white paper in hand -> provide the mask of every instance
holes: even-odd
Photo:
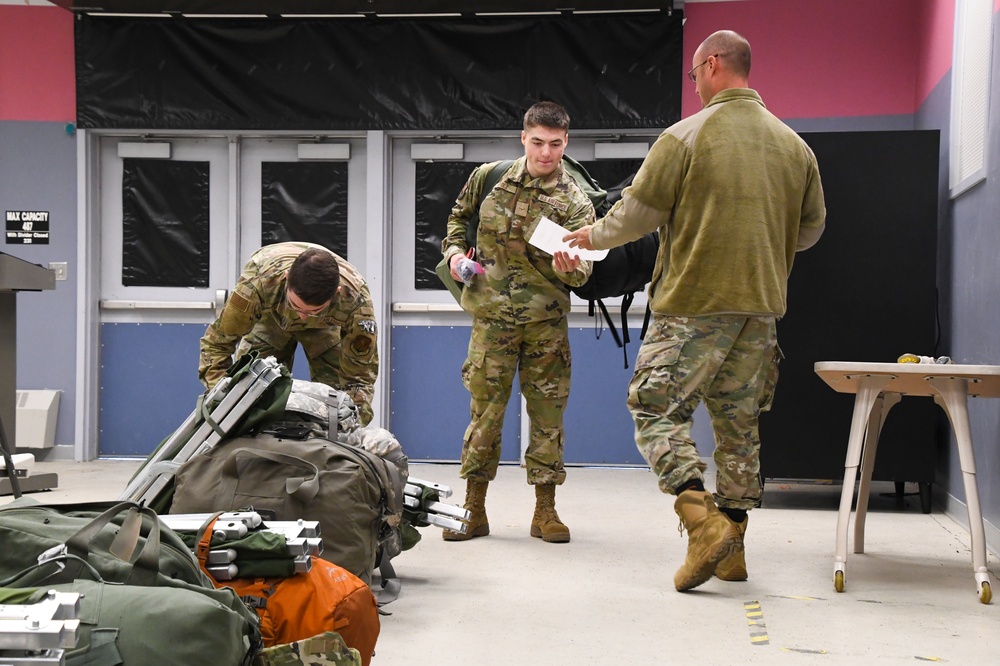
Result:
[[[578,247],[570,247],[568,243],[561,241],[563,237],[570,233],[570,231],[543,216],[529,240],[530,244],[551,255],[558,251],[565,251],[571,256],[576,256],[583,260],[600,261],[607,256],[609,250],[588,250]]]

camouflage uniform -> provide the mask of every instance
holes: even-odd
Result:
[[[655,315],[636,358],[634,374],[629,386],[627,403],[635,422],[635,437],[638,448],[658,478],[661,491],[672,493],[687,480],[701,477],[705,469],[690,433],[693,413],[700,402],[704,401],[711,417],[716,439],[714,458],[718,468],[715,499],[719,507],[746,509],[758,507],[762,493],[759,471],[758,415],[770,405],[777,369],[776,318],[727,315],[700,317],[678,317]]]
[[[309,247],[324,248],[306,243],[279,243],[259,249],[247,263],[220,317],[209,326],[201,341],[199,378],[209,388],[223,377],[236,357],[255,349],[262,356],[273,356],[291,370],[297,344],[301,344],[309,361],[311,379],[347,392],[359,407],[362,422],[366,424],[372,419],[371,403],[378,372],[377,331],[374,308],[367,284],[358,271],[343,258],[337,257],[340,269],[340,289],[326,309],[303,319],[288,303],[286,292],[286,272],[300,253]]]
[[[743,509],[755,507],[760,500],[758,415],[768,408],[777,375],[775,324],[787,308],[787,284],[795,254],[816,244],[825,228],[825,204],[817,160],[803,139],[766,110],[759,95],[749,88],[730,88],[717,92],[703,110],[671,126],[657,139],[623,196],[591,231],[589,240],[597,250],[618,246],[657,229],[661,243],[648,295],[654,321],[639,351],[628,399],[636,425],[636,444],[658,476],[661,489],[672,494],[687,481],[702,480],[703,467],[690,437],[691,417],[700,399],[706,402],[715,432],[718,473],[715,501],[720,508]]]
[[[495,163],[482,165],[473,172],[453,207],[442,247],[445,258],[465,252],[468,221],[476,207],[479,211],[477,258],[486,271],[463,290],[462,307],[474,316],[468,355],[462,369],[463,382],[471,395],[471,418],[463,443],[461,478],[487,482],[494,478],[500,458],[500,442],[505,408],[511,394],[514,373],[518,371],[531,425],[529,441],[525,456],[528,482],[533,485],[558,485],[564,481],[563,453],[564,435],[562,418],[569,392],[571,359],[567,323],[570,299],[567,285],[583,285],[591,274],[591,262],[585,261],[572,273],[562,274],[552,269],[552,256],[527,243],[543,215],[572,231],[594,221],[594,209],[588,197],[560,166],[546,178],[531,178],[523,157],[515,162],[490,193],[482,193],[485,178]]]
[[[266,648],[254,657],[253,666],[362,666],[363,661],[358,650],[347,646],[340,634],[330,631],[314,637],[287,644]]]

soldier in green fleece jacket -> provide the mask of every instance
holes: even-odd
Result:
[[[616,247],[658,228],[661,244],[648,295],[654,318],[638,354],[626,401],[634,418],[636,445],[656,474],[661,491],[676,495],[675,509],[688,533],[687,560],[674,576],[675,587],[683,592],[715,576],[723,580],[747,579],[743,542],[749,510],[759,505],[763,491],[759,473],[758,415],[770,406],[780,356],[775,323],[785,313],[787,285],[795,253],[815,244],[825,228],[825,204],[816,158],[802,139],[767,110],[758,94],[747,86],[752,55],[747,40],[730,30],[710,35],[695,51],[689,76],[705,108],[665,130],[652,147],[629,189],[601,221],[565,236],[570,245],[592,250]],[[716,442],[714,458],[718,468],[715,496],[704,490],[703,465],[690,435],[693,411],[703,400],[711,416]]]

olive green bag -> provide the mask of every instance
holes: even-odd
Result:
[[[184,463],[177,471],[171,514],[202,513],[253,508],[273,512],[278,521],[299,520],[318,521],[324,546],[322,557],[349,571],[370,585],[380,545],[391,536],[391,525],[399,522],[402,512],[402,482],[394,464],[368,451],[343,443],[320,438],[299,439],[261,434],[254,437],[238,437],[224,442]]]
[[[128,502],[63,505],[41,505],[26,497],[0,509],[0,586],[11,588],[39,588],[82,593],[80,617],[83,636],[66,664],[98,664],[106,666],[125,664],[183,664],[187,666],[248,663],[261,648],[257,614],[243,604],[232,589],[217,589],[200,568],[194,556],[177,534],[162,524],[153,510]]]
[[[200,569],[191,551],[177,534],[162,524],[154,511],[133,502],[102,502],[56,505],[41,504],[31,498],[21,498],[0,508],[0,580],[16,575],[35,565],[42,565],[25,574],[32,580],[44,580],[50,583],[70,582],[86,574],[84,563],[89,564],[107,581],[144,586],[171,585],[178,581],[214,590],[212,583]],[[57,560],[62,555],[73,556],[71,560]],[[22,577],[22,587],[29,585],[31,581]]]
[[[81,595],[77,618],[80,623],[75,647],[64,648],[65,666],[129,666],[133,665],[180,666],[244,666],[251,663],[262,647],[253,644],[244,613],[233,605],[226,605],[197,590],[179,587],[149,588],[80,578],[73,582],[30,589],[39,599],[50,590]],[[232,594],[235,604],[243,604]]]

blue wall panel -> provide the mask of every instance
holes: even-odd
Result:
[[[615,464],[645,464],[634,443],[634,424],[626,405],[628,385],[633,373],[635,358],[641,342],[638,329],[630,329],[631,341],[626,347],[629,368],[625,369],[623,351],[617,347],[608,329],[597,340],[593,328],[570,328],[570,341],[573,361],[570,398],[564,420],[566,439],[564,457],[566,463]]]
[[[470,326],[393,326],[391,333],[392,345],[391,368],[392,379],[390,429],[402,445],[410,460],[459,460],[465,431],[469,422],[469,395],[461,380],[461,366],[466,357],[471,330]],[[513,391],[505,417],[502,438],[502,461],[516,461],[520,459],[520,390],[515,376]]]
[[[102,324],[101,329],[101,347],[99,441],[99,456],[148,456],[162,440],[175,431],[196,407],[197,398],[205,391],[197,376],[200,337],[206,332],[203,324],[127,324]]]
[[[423,327],[395,326],[392,330],[392,361],[391,428],[411,460],[459,460],[462,439],[469,420],[469,395],[461,382],[460,369],[466,356],[470,328],[445,326]],[[570,336],[573,359],[571,394],[565,418],[566,437],[565,462],[579,464],[645,464],[634,445],[632,420],[625,404],[627,389],[639,344],[638,329],[631,330],[633,342],[628,345],[629,369],[625,369],[622,350],[616,347],[608,331],[596,340],[593,328],[570,328]],[[515,377],[513,394],[505,418],[503,438],[503,461],[517,461],[520,450],[520,391]]]

